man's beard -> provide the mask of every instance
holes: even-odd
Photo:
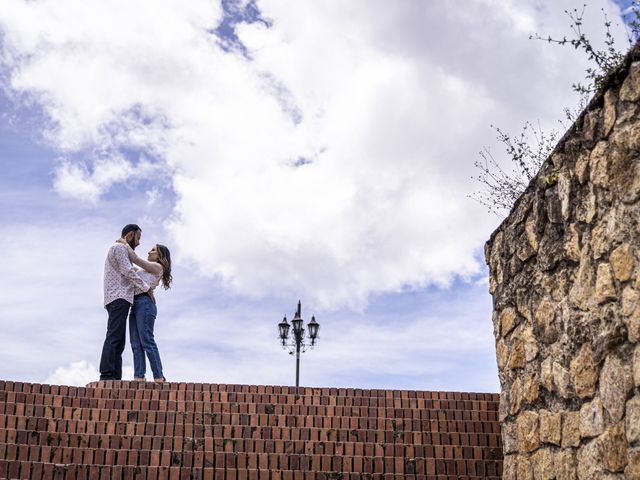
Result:
[[[135,238],[133,238],[127,242],[130,247],[134,250],[136,249],[135,240]]]

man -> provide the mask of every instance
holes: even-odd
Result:
[[[126,320],[133,301],[135,286],[144,292],[149,292],[149,287],[136,272],[129,258],[126,245],[116,242],[109,248],[104,268],[104,305],[108,313],[108,320],[107,331],[100,362],[100,380],[120,380],[122,376],[122,355],[125,346],[126,330]],[[121,238],[134,249],[140,244],[141,231],[140,226],[133,224],[128,224],[122,229]]]

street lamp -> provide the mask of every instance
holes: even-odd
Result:
[[[305,344],[305,330],[303,327],[303,320],[301,316],[301,303],[299,300],[296,311],[290,325],[287,320],[285,315],[283,321],[278,324],[279,332],[279,337],[283,348],[289,347],[291,356],[295,350],[296,358],[296,387],[299,387],[300,353],[306,351],[307,347],[311,347],[315,346],[318,335],[318,331],[320,326],[316,321],[313,315],[312,319],[307,325],[309,333],[310,345]],[[289,330],[292,325],[292,335],[291,342],[288,344],[289,336]]]

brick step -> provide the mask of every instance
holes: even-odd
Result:
[[[264,415],[257,416],[230,414],[168,414],[139,411],[107,410],[98,410],[99,415],[91,415],[90,412],[70,411],[63,415],[56,415],[55,411],[46,411],[22,415],[0,414],[0,428],[7,426],[26,425],[25,418],[35,430],[50,430],[69,421],[82,422],[76,424],[80,428],[87,424],[111,423],[118,430],[134,428],[137,432],[141,427],[150,432],[164,433],[168,427],[175,429],[213,432],[216,427],[246,427],[252,429],[262,428],[293,429],[316,429],[340,431],[361,431],[365,432],[376,431],[384,434],[401,432],[434,433],[442,432],[451,433],[471,433],[494,434],[500,433],[500,425],[496,422],[483,422],[431,420],[398,420],[382,418],[372,419],[308,416],[278,415]],[[95,428],[104,428],[100,424]]]
[[[0,416],[55,418],[61,420],[107,421],[158,423],[173,423],[219,425],[264,426],[281,426],[343,428],[384,429],[396,430],[403,427],[415,431],[439,429],[439,425],[451,424],[448,430],[465,431],[478,431],[477,424],[481,424],[484,430],[493,431],[490,426],[499,424],[492,414],[488,420],[474,420],[465,418],[464,412],[453,411],[446,415],[439,415],[435,418],[390,417],[380,416],[373,417],[316,415],[291,415],[258,413],[200,413],[188,409],[184,411],[132,409],[107,409],[76,407],[61,407],[6,403],[0,405]]]
[[[492,460],[482,460],[462,459],[458,457],[408,457],[360,456],[289,454],[232,453],[197,451],[119,450],[83,447],[20,446],[0,444],[0,457],[8,461],[35,461],[43,463],[66,464],[137,466],[146,467],[175,466],[190,469],[214,468],[223,469],[249,469],[309,471],[331,471],[365,473],[425,473],[434,469],[437,462],[450,460],[457,461],[456,473],[467,473],[477,475],[486,474],[488,470],[493,469],[497,472],[500,459]]]
[[[0,390],[28,393],[49,393],[76,396],[76,392],[90,389],[128,391],[148,390],[152,391],[217,392],[231,394],[257,394],[303,396],[327,396],[357,398],[418,399],[450,401],[471,400],[499,402],[499,394],[495,393],[441,392],[406,390],[388,390],[323,387],[322,388],[256,385],[246,385],[187,383],[169,383],[157,384],[153,382],[121,381],[113,381],[93,382],[84,387],[65,386],[0,380]]]
[[[257,469],[225,469],[209,467],[188,469],[183,467],[173,466],[152,467],[63,464],[23,461],[14,461],[0,460],[0,478],[17,479],[28,479],[33,478],[49,480],[126,480],[130,479],[143,480],[185,480],[192,479],[215,480],[398,480],[402,479],[421,480],[458,480],[462,477],[469,480],[499,480],[501,474],[497,464],[479,475],[466,472],[466,461],[439,460],[429,465],[429,469],[423,473],[370,473],[325,471],[277,470]]]
[[[102,435],[62,433],[41,431],[5,429],[0,431],[0,443],[9,445],[84,448],[108,448],[114,450],[123,449],[127,450],[196,451],[230,453],[240,453],[340,455],[441,458],[459,458],[481,460],[502,459],[502,451],[500,447],[475,446],[468,443],[428,444],[392,444],[376,443],[274,440],[213,438],[173,437]]]
[[[341,441],[355,441],[373,443],[403,443],[432,444],[434,437],[439,439],[445,434],[449,437],[456,435],[463,441],[473,441],[472,445],[498,447],[500,432],[456,432],[389,430],[342,429],[307,427],[263,427],[220,425],[186,424],[180,423],[171,424],[159,423],[153,424],[135,421],[123,422],[48,419],[40,417],[20,417],[0,415],[0,430],[5,429],[74,433],[132,435],[141,436],[169,436],[207,438],[230,438],[243,439],[248,438],[294,440]]]
[[[149,399],[104,399],[88,397],[65,397],[47,394],[29,394],[0,392],[0,405],[33,405],[59,407],[113,409],[178,411],[217,413],[264,414],[336,416],[363,417],[410,418],[454,420],[497,421],[498,414],[497,410],[482,410],[480,405],[462,405],[463,408],[435,408],[431,406],[407,408],[356,406],[301,405],[293,404],[222,402],[215,400],[184,401]],[[461,406],[457,401],[455,407]]]
[[[303,387],[268,385],[256,385],[171,382],[159,384],[151,381],[147,382],[122,380],[118,381],[100,381],[90,382],[86,387],[93,387],[117,389],[136,388],[142,387],[150,389],[196,391],[223,391],[241,393],[287,393],[297,395],[314,395],[318,394],[340,396],[405,398],[452,399],[462,399],[495,400],[499,398],[499,393],[454,392],[450,391],[434,391],[387,389],[372,389],[329,387]]]
[[[354,397],[313,395],[305,396],[269,394],[240,394],[221,392],[190,392],[151,390],[144,389],[136,390],[122,390],[86,389],[82,391],[67,392],[66,394],[45,392],[17,392],[0,390],[0,401],[14,402],[17,400],[45,395],[62,398],[80,398],[87,399],[98,398],[108,400],[137,400],[191,402],[198,403],[202,402],[252,404],[288,405],[338,407],[358,407],[379,408],[452,410],[483,411],[497,411],[499,405],[498,401],[472,400],[434,400],[414,398],[396,399],[365,397]]]

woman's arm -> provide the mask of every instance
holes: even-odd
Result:
[[[160,275],[163,273],[163,267],[158,263],[154,262],[150,262],[139,257],[131,247],[126,242],[122,242],[127,248],[129,258],[131,262],[137,265],[146,271],[153,274]]]

